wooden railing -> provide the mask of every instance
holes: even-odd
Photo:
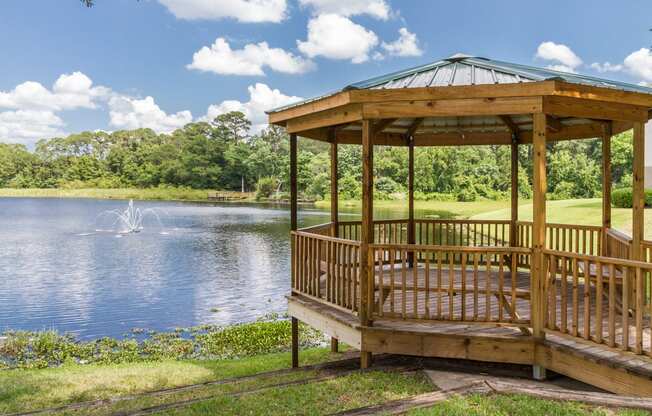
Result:
[[[469,246],[475,247],[484,246],[509,246],[509,221],[497,220],[488,221],[482,220],[445,220],[417,219],[415,222],[415,242],[419,244],[426,245]]]
[[[614,229],[608,229],[606,233],[606,256],[623,259],[630,259],[631,257],[632,238],[627,235]]]
[[[546,277],[544,284],[545,306],[545,327],[550,332],[576,337],[628,351],[650,354],[649,300],[646,291],[652,270],[652,264],[648,263],[614,258],[590,256],[557,251],[545,250],[544,254]]]
[[[292,291],[333,305],[351,312],[358,312],[360,297],[360,242],[336,238],[303,231],[296,231],[291,233],[292,243],[294,252],[292,262]]]
[[[374,242],[381,244],[403,244],[408,242],[408,220],[397,219],[399,220],[382,220],[374,221]],[[359,240],[361,231],[361,221],[345,221],[338,223],[339,237],[352,240]]]
[[[493,247],[470,247],[426,245],[392,245],[375,244],[370,246],[375,270],[373,280],[369,286],[374,304],[372,311],[373,316],[392,319],[501,323],[529,326],[529,282],[526,275],[520,280],[515,264],[516,254],[529,255],[528,249]],[[410,258],[418,259],[419,267],[409,267]],[[460,258],[460,266],[454,263],[455,258]],[[492,262],[493,258],[499,259],[497,265]]]

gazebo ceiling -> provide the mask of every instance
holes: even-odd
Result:
[[[289,132],[316,139],[341,143],[361,143],[361,121],[368,118],[374,121],[375,144],[404,145],[407,137],[413,137],[416,145],[491,144],[509,144],[514,138],[523,143],[531,142],[532,132],[532,113],[548,113],[549,140],[598,137],[607,126],[615,133],[631,128],[633,122],[647,122],[652,104],[652,89],[642,86],[459,54],[442,60],[348,85],[338,92],[303,101],[268,112],[270,123],[285,126]]]

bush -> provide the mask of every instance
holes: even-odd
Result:
[[[466,188],[459,191],[456,196],[458,202],[471,202],[476,200],[478,196],[474,189],[472,188]]]
[[[620,188],[612,191],[611,198],[611,202],[614,207],[621,208],[632,208],[633,205],[632,200],[632,188]],[[652,189],[646,189],[644,199],[645,197],[645,207],[652,207]]]
[[[265,177],[259,179],[256,185],[256,199],[268,198],[275,192],[277,184],[276,178],[270,177]]]
[[[418,191],[414,191],[414,199],[424,201],[434,201],[449,202],[456,201],[455,195],[447,193],[429,192],[429,193]]]

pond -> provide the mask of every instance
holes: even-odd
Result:
[[[107,231],[113,223],[113,214],[99,215],[106,211],[127,209],[128,201],[115,200],[14,198],[0,198],[0,332],[9,329],[34,330],[54,329],[75,334],[83,340],[106,336],[119,337],[136,327],[160,331],[203,324],[226,324],[249,321],[271,312],[285,313],[290,283],[289,242],[289,212],[287,208],[254,204],[223,204],[135,201],[134,208],[142,210],[155,209],[161,223],[152,215],[146,215],[141,232],[125,234]],[[329,212],[303,207],[299,213],[299,226],[308,226],[329,221]],[[357,219],[358,213],[341,209],[342,219]],[[379,217],[405,216],[405,212],[379,212]]]

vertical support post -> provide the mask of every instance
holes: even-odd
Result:
[[[416,234],[414,212],[414,140],[411,135],[408,139],[408,208],[409,212],[408,217],[408,244],[415,244],[416,240]],[[410,267],[414,267],[414,252],[409,252],[409,263]]]
[[[332,228],[332,237],[338,237],[338,160],[338,146],[334,130],[331,131],[330,138],[331,142],[330,147],[330,156],[331,170],[330,174],[331,178],[330,190],[331,206],[330,212]]]
[[[334,129],[329,130],[330,150],[330,159],[331,167],[330,178],[331,176],[330,191],[331,207],[330,211],[331,231],[331,236],[338,237],[339,233],[338,216],[338,147],[336,133]],[[338,353],[338,339],[331,337],[331,352]]]
[[[291,231],[297,231],[297,212],[298,204],[297,181],[297,135],[293,132],[290,136],[290,213],[290,225]],[[291,321],[291,354],[292,368],[297,368],[299,364],[298,355],[298,320],[292,316]],[[296,253],[294,240],[292,237],[291,242],[291,257],[293,266]],[[292,279],[293,289],[296,280],[294,265],[292,270]]]
[[[360,323],[364,327],[370,325],[370,306],[372,301],[369,297],[370,286],[372,282],[374,270],[371,256],[372,254],[369,245],[373,243],[374,239],[373,216],[373,134],[371,120],[362,120],[362,163],[363,167],[362,190],[362,214],[361,235],[360,258],[360,294],[361,298],[359,310]],[[367,351],[361,350],[361,368],[367,368],[371,363],[371,353]]]
[[[298,319],[293,317],[291,319],[291,354],[292,368],[299,368],[298,343]]]
[[[531,324],[535,340],[541,340],[545,338],[544,328],[545,295],[544,297],[545,277],[544,256],[542,251],[545,247],[546,229],[546,192],[547,188],[546,173],[546,146],[547,124],[546,113],[535,113],[533,117],[533,214],[532,237],[532,258],[530,294],[531,300]],[[545,368],[536,363],[533,367],[533,376],[537,379],[545,379]]]
[[[633,164],[633,192],[632,196],[633,200],[633,217],[632,240],[633,244],[631,256],[633,260],[642,260],[642,249],[641,244],[644,238],[644,206],[645,202],[644,191],[644,166],[645,144],[645,125],[641,122],[635,122],[633,128],[633,151],[634,155]]]
[[[607,244],[607,232],[611,227],[611,144],[612,128],[611,123],[609,123],[603,127],[602,148],[602,240],[601,255],[606,256],[608,255]]]
[[[518,144],[517,137],[514,133],[512,137],[511,150],[511,210],[510,226],[509,243],[510,247],[516,247],[518,243],[517,238],[518,204]]]

